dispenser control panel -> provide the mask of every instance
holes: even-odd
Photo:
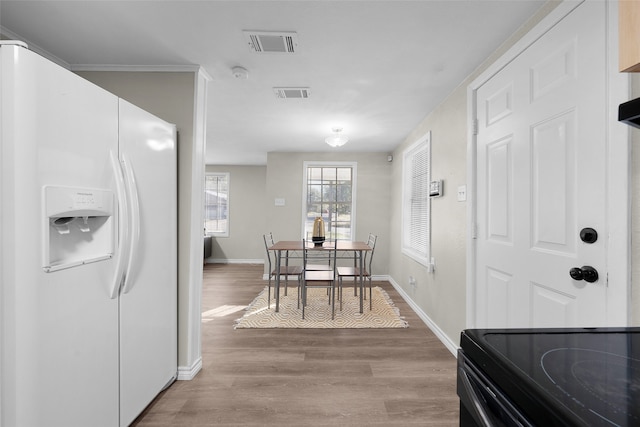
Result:
[[[96,202],[96,197],[95,193],[91,192],[77,192],[74,196],[74,208],[91,208],[96,207],[97,203]],[[97,204],[100,205],[101,203]]]
[[[98,189],[56,186],[44,186],[43,191],[43,268],[47,273],[109,259],[113,256],[115,244],[114,193],[107,189]]]
[[[112,215],[113,207],[113,193],[108,190],[47,186],[45,189],[45,204],[48,217],[89,216],[108,216]]]

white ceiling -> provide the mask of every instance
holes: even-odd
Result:
[[[266,164],[266,153],[273,151],[371,151],[390,152],[407,137],[410,132],[488,56],[544,4],[545,0],[351,1],[308,0],[290,1],[163,1],[61,1],[1,0],[0,5],[0,24],[4,33],[19,37],[33,46],[44,50],[74,68],[113,66],[168,66],[201,65],[212,78],[209,88],[207,124],[207,164]],[[242,30],[296,31],[299,43],[295,54],[257,54],[250,51]],[[272,87],[309,87],[312,93],[308,99],[277,99]],[[342,127],[351,140],[342,148],[332,148],[323,142],[335,125]],[[249,71],[248,79],[236,79],[230,70],[240,65]]]

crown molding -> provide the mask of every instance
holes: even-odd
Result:
[[[21,41],[27,44],[29,50],[34,52],[67,69],[71,69],[70,64],[54,55],[50,53],[36,44],[21,36],[15,33],[4,26],[0,25],[0,34],[8,39]]]
[[[5,27],[0,25],[0,34],[6,39],[22,41],[27,44],[28,48],[32,51],[71,71],[118,71],[141,72],[188,72],[197,73],[201,71],[201,67],[198,65],[185,64],[187,65],[122,65],[100,64],[71,64],[63,60],[25,38]]]
[[[201,67],[198,65],[122,65],[100,64],[74,64],[69,67],[73,71],[98,71],[121,72],[185,72],[198,73]]]

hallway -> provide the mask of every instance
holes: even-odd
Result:
[[[282,425],[297,426],[458,426],[458,400],[455,389],[456,359],[403,300],[388,282],[373,282],[385,289],[410,324],[408,329],[233,329],[233,321],[244,314],[240,307],[221,317],[207,316],[202,325],[203,367],[193,381],[178,381],[158,397],[133,425],[139,427],[180,427]],[[204,272],[202,312],[222,306],[246,306],[266,284],[262,279],[263,266],[239,264],[206,264]]]

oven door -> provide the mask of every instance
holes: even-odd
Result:
[[[510,427],[514,426],[523,427],[534,426],[488,378],[459,350],[458,355],[457,392],[460,399],[460,427]]]

